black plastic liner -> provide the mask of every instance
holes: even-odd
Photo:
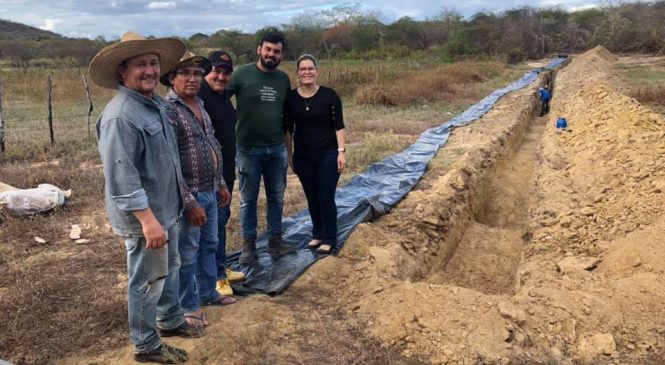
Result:
[[[537,80],[540,68],[527,73],[514,83],[495,91],[462,113],[443,124],[423,132],[415,143],[403,151],[371,165],[366,172],[357,175],[344,186],[338,189],[335,196],[338,213],[338,237],[336,251],[340,250],[357,225],[384,215],[414,187],[423,174],[429,162],[440,148],[445,145],[453,128],[466,125],[486,114],[500,98],[510,92],[523,88]],[[298,247],[297,252],[278,258],[271,257],[267,251],[268,236],[264,235],[257,240],[257,248],[258,260],[250,267],[238,264],[239,251],[228,256],[227,264],[235,270],[243,271],[247,277],[243,283],[232,286],[237,294],[263,293],[276,295],[284,290],[314,263],[325,256],[315,253],[307,247],[311,234],[312,226],[308,210],[303,210],[283,220],[283,238],[290,244]],[[567,58],[559,57],[550,62],[546,67],[552,69],[566,62]]]

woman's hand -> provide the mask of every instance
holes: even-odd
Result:
[[[337,162],[337,166],[339,174],[340,173],[343,171],[346,166],[346,163],[345,152],[341,151],[338,151]]]

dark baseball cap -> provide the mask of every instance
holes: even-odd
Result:
[[[225,67],[232,71],[233,71],[233,63],[231,58],[228,53],[223,51],[219,50],[218,51],[214,51],[209,54],[208,58],[211,62],[213,67]]]

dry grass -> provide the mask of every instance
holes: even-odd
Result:
[[[9,129],[8,152],[0,158],[0,181],[22,188],[33,187],[40,183],[50,183],[65,189],[73,188],[73,196],[68,206],[53,213],[17,219],[0,212],[0,314],[5,321],[0,328],[0,354],[5,359],[24,364],[51,364],[68,355],[83,355],[127,344],[125,256],[121,240],[111,234],[106,224],[106,214],[102,203],[103,179],[95,144],[86,137],[85,118],[58,118],[71,114],[86,113],[78,70],[62,71],[66,74],[53,80],[59,86],[54,98],[56,115],[56,145],[49,145],[45,121],[44,72],[21,71],[15,75],[1,74],[5,87],[3,106]],[[485,82],[472,81],[480,76],[457,69],[460,79],[472,82],[449,101],[389,108],[384,106],[358,105],[345,98],[345,121],[349,135],[348,169],[341,178],[340,185],[372,163],[402,149],[416,139],[419,133],[448,119],[495,88],[512,80],[523,71],[498,67],[497,76]],[[356,323],[333,310],[315,321],[304,315],[299,319],[304,328],[315,332],[314,345],[309,344],[309,336],[296,334],[299,353],[281,358],[284,363],[359,364],[418,363],[401,359],[389,349],[382,348],[362,332],[362,323]],[[245,364],[273,363],[270,349],[280,345],[264,337],[272,330],[270,323],[250,323],[237,342],[223,338],[224,346],[210,350],[207,359],[234,358]],[[332,73],[328,84],[341,89],[346,95],[361,83],[397,80],[399,67],[362,65],[358,66],[339,66],[338,76]],[[307,207],[297,177],[289,171],[284,214],[289,215]],[[240,248],[240,227],[238,219],[239,198],[236,185],[228,231],[227,250]],[[68,239],[69,226],[80,223],[86,238],[92,238],[92,243],[78,245]],[[295,312],[307,313],[319,304],[284,295],[285,304],[299,307]],[[92,88],[98,114],[113,92]],[[265,199],[261,193],[259,203],[259,230],[264,229]],[[414,71],[410,75],[417,84],[427,78]],[[33,239],[36,235],[48,240],[47,244],[37,244]],[[479,71],[482,79],[491,78],[489,71]],[[322,336],[323,327],[330,336],[329,340]]]
[[[72,159],[63,159],[51,164],[3,163],[1,180],[17,187],[31,187],[41,183],[49,183],[74,190],[69,205],[54,212],[25,218],[6,216],[0,227],[0,235],[3,239],[0,245],[0,264],[3,274],[0,278],[0,316],[4,319],[0,339],[0,353],[17,363],[36,364],[49,364],[77,349],[90,349],[95,345],[115,346],[125,342],[126,312],[123,287],[125,257],[121,242],[106,229],[103,217],[96,221],[93,216],[102,212],[99,204],[103,183],[101,169]],[[77,244],[68,239],[70,224],[82,224],[85,239],[90,237],[91,243]],[[45,239],[48,243],[40,244],[34,241],[35,235]]]
[[[655,84],[657,85],[647,85],[635,87],[631,93],[633,97],[642,103],[649,104],[653,103],[660,104],[665,104],[665,85]]]
[[[456,98],[459,91],[467,88],[471,84],[481,83],[497,76],[506,68],[505,64],[493,61],[482,62],[478,61],[464,61],[448,65],[434,65],[415,72],[408,70],[399,72],[394,78],[373,82],[359,87],[354,95],[355,102],[359,104],[398,106],[429,102],[436,100],[441,101],[450,101]]]

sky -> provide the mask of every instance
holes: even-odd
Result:
[[[405,15],[420,20],[437,15],[443,10],[452,10],[468,18],[479,11],[499,12],[509,9],[526,6],[537,7],[556,7],[568,11],[598,6],[606,0],[538,0],[534,1],[512,0],[468,0],[453,2],[446,2],[438,0],[375,0],[340,2],[321,0],[296,0],[282,1],[260,0],[162,0],[158,1],[144,0],[0,0],[0,19],[13,21],[52,31],[68,37],[81,37],[94,38],[102,35],[108,40],[117,39],[123,32],[131,30],[143,35],[188,37],[196,33],[211,34],[220,29],[253,32],[265,26],[290,23],[294,16],[317,13],[334,7],[339,4],[361,4],[361,13],[376,12],[383,23],[390,23]]]

